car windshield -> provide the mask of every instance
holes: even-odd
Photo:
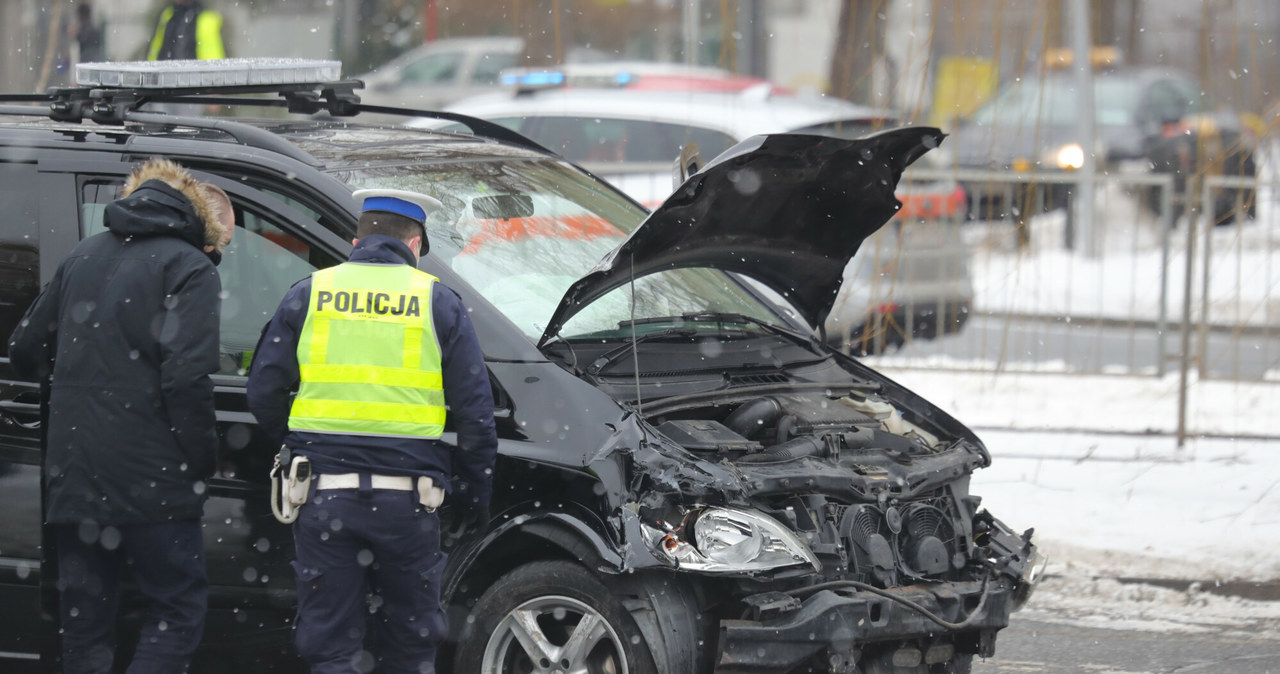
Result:
[[[432,254],[444,262],[531,338],[539,338],[563,294],[645,219],[645,211],[608,188],[564,163],[548,160],[503,160],[497,161],[392,165],[334,172],[353,188],[387,188],[417,191],[439,198],[446,207],[427,222]],[[713,269],[681,269],[650,275],[604,296],[569,321],[559,333],[565,338],[618,330],[622,322],[704,312],[741,314],[765,322],[786,325],[785,321],[728,275]]]
[[[1007,89],[993,101],[975,113],[973,121],[985,126],[1020,125],[1065,126],[1074,124],[1076,116],[1076,85],[1072,79],[1059,77],[1040,80],[1025,80]],[[1106,126],[1123,126],[1133,124],[1139,88],[1130,79],[1115,77],[1108,78],[1100,77],[1095,80],[1095,106],[1097,123]]]

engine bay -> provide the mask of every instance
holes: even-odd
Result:
[[[922,581],[957,581],[981,577],[993,530],[1004,526],[979,509],[980,499],[967,493],[971,471],[990,462],[985,448],[964,439],[945,438],[907,417],[887,399],[872,392],[815,387],[805,391],[794,386],[788,391],[667,405],[647,419],[666,437],[690,452],[737,470],[750,486],[749,505],[787,526],[818,559],[822,579],[853,580],[885,589]],[[676,523],[667,528],[679,539],[696,519],[696,511],[677,516],[666,514],[656,519]]]

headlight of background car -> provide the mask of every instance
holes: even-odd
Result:
[[[1083,148],[1077,143],[1070,143],[1059,148],[1055,155],[1055,164],[1060,170],[1073,171],[1083,167],[1085,158]]]
[[[677,562],[682,569],[711,573],[729,574],[761,571],[806,564],[818,572],[822,565],[804,543],[775,519],[761,513],[733,508],[708,508],[697,515],[696,520],[685,525],[685,538],[644,525],[646,535],[655,554]],[[687,539],[691,527],[692,541]]]

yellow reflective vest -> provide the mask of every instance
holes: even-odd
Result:
[[[196,20],[196,58],[200,60],[223,59],[226,55],[221,33],[223,21],[222,15],[217,11],[205,10],[199,13]],[[157,60],[163,45],[166,28],[173,15],[174,11],[172,7],[167,7],[162,12],[159,22],[148,51],[148,60]]]
[[[291,408],[289,427],[291,431],[394,437],[439,438],[443,432],[446,414],[442,381],[441,353],[432,321],[431,300],[436,278],[408,265],[347,263],[313,273],[309,304],[297,351],[301,386]]]

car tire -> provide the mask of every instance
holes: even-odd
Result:
[[[656,674],[653,657],[633,618],[618,598],[590,572],[573,563],[558,561],[543,561],[521,566],[499,579],[478,600],[459,638],[454,670],[459,673],[500,674],[542,670],[557,662],[564,671],[611,672],[618,674]],[[567,654],[564,648],[574,636],[586,643]],[[530,653],[530,646],[541,652]]]

